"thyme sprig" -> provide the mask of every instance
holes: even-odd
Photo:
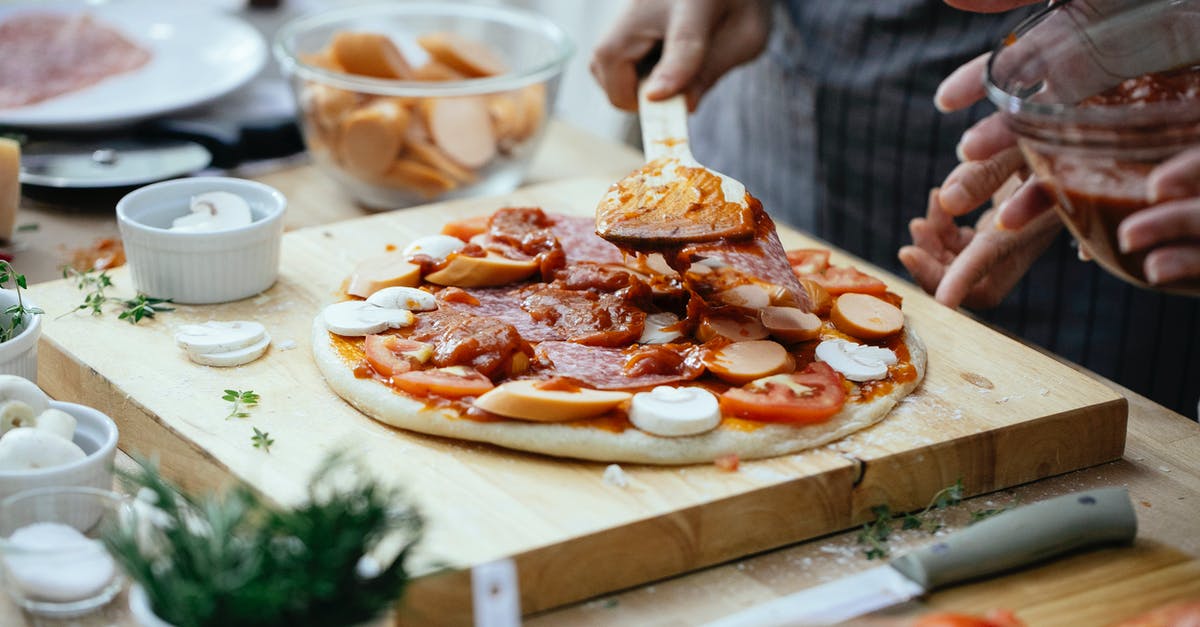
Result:
[[[18,273],[8,261],[0,260],[0,287],[7,287],[11,282],[16,293],[17,303],[4,309],[5,319],[0,320],[0,342],[6,342],[12,339],[23,330],[29,318],[44,313],[39,307],[27,307],[23,301],[22,290],[27,288],[26,276]]]
[[[260,400],[260,395],[250,390],[243,391],[230,389],[225,389],[222,399],[233,404],[231,411],[225,418],[227,420],[231,418],[247,418],[251,414],[247,411],[257,406]]]
[[[62,269],[63,278],[74,280],[77,288],[85,293],[84,302],[62,316],[78,311],[87,310],[94,316],[102,316],[105,306],[116,303],[120,308],[119,318],[135,325],[143,319],[154,318],[157,313],[175,311],[170,305],[173,299],[150,297],[141,293],[130,299],[108,296],[104,291],[113,286],[111,277],[103,270],[78,271],[68,266]]]
[[[269,433],[260,430],[256,427],[253,428],[254,433],[251,438],[254,448],[261,448],[264,452],[269,453],[271,447],[275,441],[271,438]]]
[[[887,543],[894,530],[894,520],[899,517],[901,530],[920,530],[935,533],[943,528],[943,524],[931,518],[929,514],[936,510],[944,510],[952,506],[960,504],[965,494],[965,489],[961,477],[952,484],[935,493],[925,508],[919,511],[902,514],[894,513],[887,504],[875,505],[871,509],[874,518],[863,526],[857,537],[859,544],[863,546],[865,557],[870,560],[887,558],[890,553]],[[982,510],[978,512],[972,512],[972,523],[1008,509],[1004,508],[999,510]]]

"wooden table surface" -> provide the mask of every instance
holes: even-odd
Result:
[[[1200,425],[1108,381],[1129,400],[1129,429],[1125,456],[1119,461],[968,500],[958,506],[929,514],[946,524],[941,534],[964,526],[974,511],[1030,502],[1088,488],[1119,485],[1129,489],[1138,513],[1139,535],[1134,545],[1088,552],[1001,577],[938,592],[888,613],[886,620],[902,620],[937,609],[981,613],[994,608],[1009,608],[1030,625],[1107,625],[1174,600],[1200,598]],[[866,558],[853,530],[787,547],[527,618],[529,625],[693,625],[879,564]],[[23,205],[17,224],[37,224],[36,230],[23,230],[17,235],[15,264],[34,282],[55,278],[69,252],[117,234],[111,204],[63,206],[29,201]],[[531,183],[588,175],[620,177],[641,163],[638,152],[554,121],[528,175]],[[306,164],[295,164],[275,172],[240,172],[274,186],[289,197],[288,229],[339,221],[365,215],[328,179]],[[936,536],[918,530],[895,534],[889,545],[896,554],[932,541]],[[79,624],[132,624],[119,607]],[[21,624],[21,616],[5,601],[0,601],[0,625]],[[40,624],[34,618],[26,617],[27,624]]]

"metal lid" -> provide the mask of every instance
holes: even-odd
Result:
[[[181,176],[201,170],[210,164],[212,157],[209,151],[198,143],[175,139],[140,138],[136,139],[103,139],[35,140],[22,146],[20,179],[22,184],[55,188],[105,188],[130,187]]]

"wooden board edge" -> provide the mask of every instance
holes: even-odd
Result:
[[[818,536],[850,526],[852,487],[858,472],[857,465],[850,461],[816,475],[808,475],[726,498],[579,537],[557,545],[538,548],[513,556],[518,573],[522,612],[526,615],[548,610],[585,599],[677,575]],[[412,583],[396,615],[396,625],[468,625],[473,623],[470,570],[455,570],[428,575]],[[750,530],[739,534],[737,528]]]
[[[38,358],[38,384],[53,398],[93,407],[110,417],[117,424],[120,449],[130,455],[154,455],[164,475],[187,491],[213,491],[221,489],[233,478],[232,472],[214,456],[193,443],[181,433],[157,418],[138,401],[121,393],[112,382],[90,367],[73,359],[57,341],[44,335],[39,339]]]
[[[1013,487],[1041,479],[1117,460],[1124,453],[1128,420],[1128,400],[1119,394],[1111,400],[940,442],[924,450],[904,452],[862,461],[862,479],[855,488],[850,524],[860,524],[874,519],[871,507],[886,504],[895,513],[922,510],[939,491],[961,479],[964,487],[963,498]],[[1017,459],[1027,460],[1031,455],[1040,459],[1034,463],[1015,463]],[[951,468],[967,469],[959,476],[951,476]]]

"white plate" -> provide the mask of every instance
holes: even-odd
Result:
[[[18,12],[37,11],[74,12],[86,10],[105,25],[115,28],[128,38],[152,52],[151,60],[138,70],[108,78],[94,85],[24,107],[0,109],[0,124],[30,128],[68,128],[114,126],[207,103],[240,87],[260,72],[267,58],[266,43],[259,32],[241,19],[195,3],[175,0],[118,0],[107,2],[54,0],[47,2],[0,3],[0,21]]]

